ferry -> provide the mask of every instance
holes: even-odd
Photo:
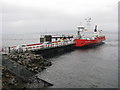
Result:
[[[49,35],[51,34],[45,35],[41,35],[40,40],[40,42],[38,43],[26,44],[14,46],[8,47],[8,50],[7,51],[10,53],[12,51],[22,52],[30,50],[31,51],[45,50],[48,49],[61,47],[65,47],[71,45],[74,47],[92,46],[98,45],[102,43],[104,43],[105,39],[106,41],[105,35],[102,34],[102,30],[98,30],[97,27],[97,26],[96,24],[95,27],[93,31],[91,36],[88,37],[89,33],[90,34],[88,31],[89,29],[84,26],[77,26],[78,30],[77,31],[77,37],[76,37],[72,35]],[[91,19],[92,18],[85,19],[87,20],[87,23],[89,23]],[[5,50],[3,49],[0,51],[4,52],[2,51],[6,52],[6,49]],[[86,32],[86,35],[82,34],[82,33]]]
[[[93,46],[103,43],[104,40],[106,40],[105,35],[102,34],[102,30],[97,30],[97,25],[96,25],[94,30],[93,31],[93,35],[90,37],[86,37],[80,33],[82,33],[82,32],[86,31],[86,28],[83,26],[77,26],[78,30],[77,33],[77,35],[78,33],[77,38],[74,39],[74,40],[76,44],[73,46],[78,47],[89,46]]]

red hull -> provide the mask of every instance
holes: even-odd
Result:
[[[74,46],[78,47],[87,46],[92,46],[100,43],[104,41],[105,40],[105,36],[100,36],[98,37],[97,37],[93,40],[80,39],[76,39],[74,40],[76,44]]]

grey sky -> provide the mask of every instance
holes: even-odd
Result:
[[[80,24],[81,21],[84,25],[85,23],[84,18],[89,17],[93,18],[92,19],[92,25],[98,24],[99,28],[105,31],[112,30],[114,30],[113,31],[118,29],[118,1],[120,0],[3,0],[2,5],[2,20],[3,32],[4,34],[11,33],[9,34],[16,33],[27,33],[38,32],[53,31],[75,30],[76,30],[76,26]]]

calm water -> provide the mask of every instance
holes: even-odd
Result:
[[[106,34],[107,41],[106,39],[105,44],[99,46],[95,48],[83,49],[79,49],[66,53],[62,55],[51,58],[49,59],[52,61],[53,65],[49,67],[41,73],[38,74],[38,76],[45,80],[54,84],[55,85],[50,88],[117,88],[118,86],[118,43],[117,34]],[[39,35],[13,35],[5,36],[4,34],[3,39],[3,47],[7,46],[23,44],[28,43],[34,43],[39,42]]]

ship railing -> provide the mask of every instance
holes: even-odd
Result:
[[[32,51],[34,49],[46,49],[53,48],[57,47],[64,46],[75,43],[73,42],[57,42],[59,43],[54,43],[42,45],[32,48],[31,47]]]
[[[41,50],[53,48],[64,46],[71,45],[69,44],[73,44],[76,42],[72,41],[64,41],[62,42],[53,43],[45,44],[35,45],[31,46],[27,46],[27,45],[23,47],[18,46],[6,47],[1,49],[1,52],[4,53],[8,54],[9,53],[13,53],[18,52],[16,53],[29,51],[34,50],[32,51],[37,50]]]

